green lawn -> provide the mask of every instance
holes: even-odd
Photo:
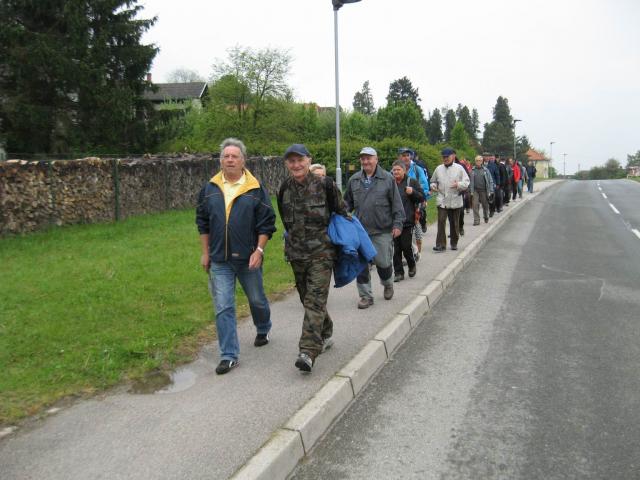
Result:
[[[194,211],[190,209],[137,217],[113,224],[76,225],[27,235],[0,239],[0,365],[4,366],[0,380],[0,425],[14,422],[68,396],[90,394],[158,369],[165,370],[195,357],[199,345],[214,338],[213,315],[206,276],[199,264],[200,244],[194,221]],[[293,276],[282,255],[282,226],[278,218],[278,231],[267,246],[264,266],[266,292],[272,299],[293,287]],[[238,286],[239,313],[248,313],[245,296]],[[428,208],[429,224],[436,220],[436,201],[431,199]]]
[[[198,343],[214,337],[213,316],[206,275],[199,264],[200,246],[192,209],[132,218],[115,224],[78,225],[22,236],[0,239],[0,364],[3,370],[0,380],[0,424],[6,424],[31,414],[66,396],[95,392],[158,368],[169,368],[194,356]],[[278,231],[268,245],[265,260],[265,290],[271,295],[291,289],[293,277],[282,255],[282,227],[278,222]],[[246,312],[246,300],[240,289],[238,296],[240,310]]]

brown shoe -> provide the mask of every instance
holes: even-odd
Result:
[[[372,298],[361,297],[357,305],[358,309],[365,309],[370,307],[374,303]]]
[[[389,300],[393,297],[394,291],[393,285],[388,285],[384,286],[384,298],[385,300]]]

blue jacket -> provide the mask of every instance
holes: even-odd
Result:
[[[248,260],[256,247],[259,235],[264,234],[270,237],[276,231],[275,222],[276,217],[267,191],[249,171],[245,169],[246,179],[227,208],[225,202],[223,187],[222,172],[214,176],[202,189],[198,197],[198,204],[196,210],[196,222],[199,234],[209,234],[209,249],[210,259],[214,262],[224,262],[232,260]]]
[[[334,265],[334,273],[335,287],[338,288],[346,285],[355,279],[364,269],[368,267],[369,262],[375,257],[377,253],[368,235],[359,221],[356,216],[352,216],[350,220],[341,215],[332,214],[328,228],[328,234],[332,243],[338,247],[338,257]]]
[[[496,161],[489,161],[486,166],[489,171],[491,174],[495,186],[499,186],[501,185],[499,168],[498,167],[495,162]]]
[[[418,166],[415,162],[412,161],[410,167],[407,172],[407,176],[414,179],[418,180],[422,188],[424,194],[425,200],[430,199],[430,194],[429,181],[422,167]]]

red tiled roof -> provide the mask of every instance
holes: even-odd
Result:
[[[536,161],[542,161],[547,160],[544,155],[540,153],[533,149],[529,149],[527,152],[527,156],[529,160]]]

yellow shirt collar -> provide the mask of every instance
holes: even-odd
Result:
[[[222,174],[222,179],[224,184],[236,186],[237,185],[243,185],[246,183],[247,179],[245,174],[244,170],[240,178],[236,181],[232,183],[225,178],[224,174]]]

